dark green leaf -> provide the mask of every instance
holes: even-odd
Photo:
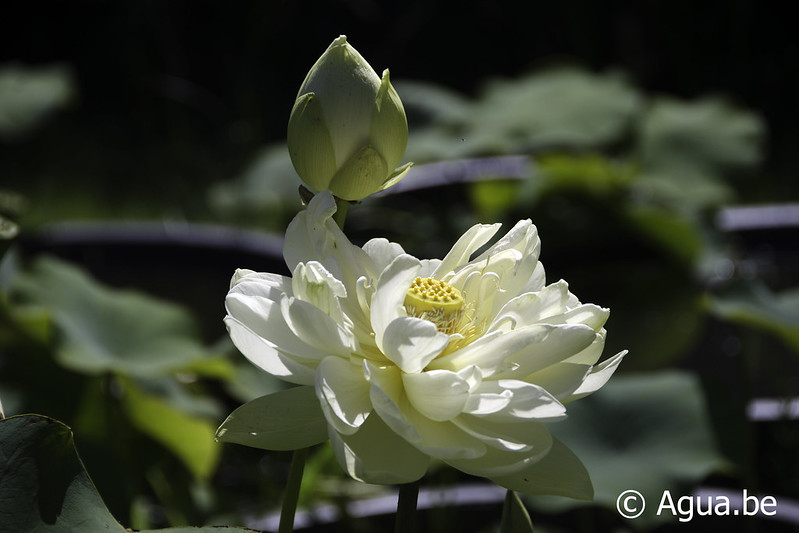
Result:
[[[0,422],[0,529],[4,533],[20,532],[87,533],[106,531],[126,531],[109,513],[88,476],[74,448],[72,432],[67,426],[55,420],[37,415],[16,416]]]
[[[637,490],[650,502],[657,502],[665,489],[677,494],[685,494],[709,474],[728,466],[714,444],[710,421],[699,382],[693,375],[679,372],[664,372],[653,375],[617,376],[593,395],[568,405],[568,417],[565,421],[550,425],[550,429],[570,447],[584,461],[594,483],[596,502],[613,510],[619,494],[630,489]],[[528,501],[540,505],[544,502],[551,508],[565,508],[578,504],[573,500],[554,501],[535,498]],[[636,519],[643,524],[668,519],[656,515],[654,510]]]
[[[26,415],[0,420],[0,529],[0,533],[89,533],[128,532],[113,517],[105,506],[87,473],[74,447],[72,430],[60,422],[40,415]],[[158,531],[173,533],[248,533],[254,530],[237,527],[181,527],[158,530],[147,530],[140,533],[154,533]]]

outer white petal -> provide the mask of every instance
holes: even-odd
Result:
[[[565,360],[568,363],[582,364],[590,366],[596,364],[601,357],[604,348],[606,337],[606,332],[603,328],[597,332],[597,336],[593,343],[581,351]]]
[[[563,314],[563,323],[576,324],[584,324],[592,327],[595,331],[599,331],[608,319],[610,313],[609,309],[600,307],[594,304],[582,304],[569,310]]]
[[[362,482],[380,484],[396,484],[413,482],[419,479],[425,474],[429,464],[429,457],[415,448],[395,433],[377,416],[370,416],[362,425],[357,432],[351,435],[341,435],[331,429],[330,434],[330,441],[336,457],[340,465],[351,477]]]
[[[463,409],[469,396],[469,383],[457,374],[453,372],[441,370],[435,370],[414,374],[403,373],[402,378],[406,394],[412,406],[423,415],[435,421],[443,421],[450,420],[459,414]]]
[[[240,294],[249,297],[262,297],[274,300],[280,300],[278,295],[283,294],[292,295],[292,279],[276,274],[250,272],[245,275],[241,276],[242,269],[238,269],[232,279],[229,294]]]
[[[382,340],[382,352],[404,372],[409,373],[419,373],[436,357],[442,352],[449,342],[449,336],[437,330],[436,326],[428,321],[412,317],[400,317],[389,323],[384,332]]]
[[[603,386],[610,378],[613,374],[625,355],[627,354],[627,349],[613,356],[594,368],[574,394],[565,400],[568,402],[573,401],[591,394]]]
[[[271,287],[278,288],[284,292],[290,289],[291,280],[282,275],[271,273],[265,273],[257,272],[247,269],[237,269],[231,279],[230,286],[231,289],[242,283],[247,283],[262,284]]]
[[[313,360],[320,360],[330,353],[318,349],[299,338],[287,324],[281,311],[280,299],[287,297],[282,293],[273,294],[277,301],[265,297],[255,296],[248,296],[234,290],[228,294],[225,303],[228,314],[228,318],[240,323],[255,335],[259,336],[269,344],[276,347],[282,352],[298,359]]]
[[[588,346],[597,338],[597,334],[590,327],[579,324],[566,324],[564,325],[554,325],[530,326],[536,329],[540,327],[548,328],[547,334],[513,355],[507,361],[512,365],[512,369],[498,374],[494,378],[519,378],[562,361],[579,352]],[[511,334],[520,330],[514,330]]]
[[[316,370],[315,389],[327,421],[337,432],[345,434],[352,434],[362,425],[372,411],[372,407],[369,397],[370,384],[365,379],[363,367],[352,363],[349,359],[332,356],[323,359]]]
[[[305,210],[297,214],[287,228],[283,253],[288,269],[293,271],[300,262],[318,261],[350,290],[361,275],[372,270],[370,258],[362,249],[352,244],[337,225],[332,217],[336,210],[335,202],[330,191],[321,191],[311,200]]]
[[[395,258],[383,272],[378,279],[376,288],[370,304],[371,323],[375,334],[375,341],[378,347],[382,349],[383,345],[383,335],[390,322],[405,315],[403,304],[409,287],[420,267],[419,260],[409,255],[402,255]]]
[[[234,344],[245,357],[258,367],[275,376],[290,382],[302,385],[312,385],[314,381],[314,362],[300,362],[282,353],[272,344],[253,332],[235,318],[228,316],[225,321],[230,337]]]
[[[538,385],[546,390],[560,401],[565,401],[582,383],[591,370],[591,365],[562,362],[532,373],[523,379],[524,381]]]
[[[502,224],[497,224],[485,225],[479,224],[472,227],[463,234],[444,258],[437,266],[431,277],[441,279],[446,274],[467,263],[471,255],[482,246],[488,242],[497,232]]]

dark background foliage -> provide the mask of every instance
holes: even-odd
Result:
[[[793,171],[799,112],[794,102],[799,76],[799,46],[786,5],[773,1],[641,2],[516,2],[433,0],[382,2],[363,0],[303,2],[250,0],[226,3],[201,1],[154,1],[8,2],[0,10],[4,28],[0,35],[0,61],[34,65],[66,62],[74,71],[78,94],[71,108],[24,142],[0,142],[0,172],[7,187],[55,196],[79,189],[92,191],[112,213],[121,207],[120,188],[144,201],[149,214],[204,216],[203,196],[192,193],[215,181],[237,174],[261,145],[282,138],[295,92],[310,65],[335,36],[344,33],[378,70],[390,65],[393,79],[432,81],[468,94],[490,75],[512,77],[555,61],[572,61],[598,71],[620,67],[645,91],[689,98],[720,92],[764,115],[771,133],[766,170],[745,189],[747,200],[797,197]]]

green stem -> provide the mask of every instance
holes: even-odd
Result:
[[[420,481],[400,485],[399,490],[399,495],[395,526],[395,533],[411,533],[415,530],[414,525],[416,513]]]
[[[511,490],[507,490],[503,507],[500,528],[500,533],[504,533],[521,532],[526,531],[532,533],[533,527],[531,519],[527,510],[517,494]]]
[[[294,519],[298,502],[301,483],[306,459],[310,448],[302,448],[294,451],[291,463],[289,477],[287,481],[280,518],[278,533],[290,533],[293,531]]]
[[[337,225],[343,230],[344,222],[350,205],[349,201],[334,197],[335,199],[337,210],[333,217]]]

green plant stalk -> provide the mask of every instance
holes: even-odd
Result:
[[[309,448],[303,448],[294,451],[293,454],[288,478],[284,495],[279,524],[278,533],[291,533],[293,530],[294,520],[296,512],[305,463],[309,452]]]
[[[413,533],[415,530],[415,520],[420,481],[399,485],[399,494],[396,518],[395,519],[395,533]]]
[[[309,451],[309,448],[294,450],[290,467],[290,471],[284,495],[278,529],[278,533],[291,533],[293,530],[294,520],[298,503],[302,479],[305,465]],[[334,219],[338,226],[343,229],[343,226],[350,203],[344,200],[336,198],[336,202],[337,210]]]
[[[334,197],[335,199],[337,210],[333,217],[336,223],[339,227],[343,231],[345,219],[350,206],[351,202],[341,199],[337,197]]]

